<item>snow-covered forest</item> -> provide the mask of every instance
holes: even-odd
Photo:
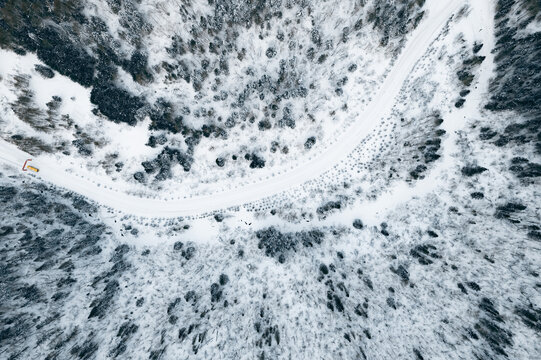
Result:
[[[541,354],[541,2],[528,0],[252,0],[0,0],[0,359],[538,359]]]

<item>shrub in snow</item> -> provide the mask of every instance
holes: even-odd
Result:
[[[307,139],[304,144],[305,149],[309,150],[310,149],[314,146],[316,142],[316,138],[312,136]]]
[[[263,168],[265,165],[265,160],[261,157],[255,154],[252,154],[250,158],[251,159],[250,168],[254,169],[257,168]]]
[[[38,64],[35,65],[35,70],[42,76],[49,79],[54,77],[54,71],[50,68],[46,66]]]
[[[362,229],[364,227],[363,222],[359,219],[355,219],[353,222],[353,227],[357,229]]]
[[[462,168],[461,171],[463,175],[469,177],[479,174],[484,173],[482,172],[489,170],[485,168],[478,166],[466,166]]]

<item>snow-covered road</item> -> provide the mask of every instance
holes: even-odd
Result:
[[[357,118],[343,136],[318,156],[307,161],[290,171],[259,182],[215,194],[167,201],[157,199],[143,198],[127,194],[118,189],[100,186],[94,181],[76,173],[67,172],[51,159],[34,157],[33,163],[40,168],[40,172],[34,175],[54,184],[78,193],[104,205],[125,213],[146,217],[174,217],[196,215],[230,207],[238,206],[270,196],[303,184],[307,181],[322,175],[342,160],[378,125],[380,121],[388,116],[404,82],[414,67],[419,58],[423,54],[454,12],[464,5],[464,1],[451,0],[447,1],[432,0],[427,2],[428,16],[412,34],[374,99]],[[31,156],[2,140],[0,144],[0,161],[19,167]]]

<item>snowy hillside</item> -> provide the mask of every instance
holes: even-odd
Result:
[[[173,0],[2,0],[0,6],[0,359],[538,359],[541,355],[541,2],[525,0],[319,0]]]

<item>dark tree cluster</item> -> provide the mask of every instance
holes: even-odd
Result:
[[[141,164],[145,172],[138,172],[133,175],[135,179],[140,182],[144,182],[147,176],[154,175],[154,178],[157,182],[172,178],[172,168],[177,164],[181,166],[185,172],[189,171],[193,162],[193,158],[187,153],[181,151],[181,150],[165,146],[161,152],[156,158],[150,161],[145,161]]]
[[[257,231],[256,236],[259,241],[258,246],[260,249],[264,249],[266,256],[275,257],[281,263],[285,263],[288,253],[295,252],[298,246],[308,247],[312,247],[321,243],[324,238],[324,233],[316,229],[307,231],[283,233],[272,227],[269,228]]]
[[[541,45],[541,32],[528,33],[518,36],[518,32],[532,22],[541,11],[541,7],[532,1],[522,0],[498,0],[496,18],[496,36],[497,40],[495,49],[496,75],[491,84],[491,102],[487,105],[488,109],[496,111],[507,110],[514,110],[529,117],[541,116],[541,104],[539,100],[541,96]],[[518,2],[522,5],[516,9],[524,9],[526,14],[515,18],[514,7]]]
[[[430,116],[429,127],[429,132],[427,135],[427,140],[417,145],[417,151],[421,153],[420,155],[414,155],[414,157],[418,163],[414,169],[410,170],[409,175],[415,180],[424,178],[424,174],[428,169],[429,164],[433,163],[441,157],[441,148],[442,138],[446,133],[446,131],[440,127],[444,120],[437,114]],[[410,142],[406,142],[404,146],[413,146]]]
[[[82,310],[91,322],[100,322],[109,316],[120,290],[119,277],[129,266],[127,259],[130,248],[126,245],[120,245],[114,250],[109,262],[103,255],[103,248],[106,244],[108,230],[106,226],[94,220],[97,208],[82,197],[66,192],[61,192],[45,185],[11,178],[7,187],[5,178],[0,173],[0,207],[14,216],[6,219],[0,227],[0,281],[2,304],[5,309],[11,309],[0,314],[0,352],[7,358],[20,358],[33,357],[26,352],[36,344],[49,353],[47,358],[69,358],[74,356],[82,358],[92,358],[100,346],[93,335],[76,327],[66,327],[66,316],[73,308],[69,300],[75,296],[86,296],[87,303]],[[90,267],[107,269],[88,284],[80,278]],[[119,337],[125,338],[136,330],[131,326],[125,331],[119,331]],[[125,342],[115,352],[122,353]],[[94,295],[89,292],[92,288],[96,290]],[[21,343],[33,346],[21,347]],[[81,294],[81,286],[86,288]]]
[[[538,154],[541,154],[541,101],[541,60],[541,32],[521,32],[541,14],[541,7],[536,1],[522,0],[498,0],[495,18],[496,26],[496,43],[495,50],[496,75],[492,80],[490,86],[491,98],[486,108],[493,111],[514,111],[522,116],[518,121],[514,119],[511,124],[507,126],[504,133],[497,138],[494,144],[501,147],[511,143],[520,146],[527,144],[532,144]],[[490,129],[480,135],[482,140],[488,140],[497,134]]]
[[[38,57],[48,66],[37,65],[36,70],[44,77],[50,78],[55,75],[52,69],[86,87],[93,87],[91,101],[109,119],[116,122],[123,122],[133,125],[137,120],[136,111],[144,105],[144,100],[118,87],[114,82],[117,67],[122,67],[138,81],[149,80],[151,76],[147,67],[147,56],[143,51],[137,51],[126,59],[127,55],[119,52],[120,45],[112,38],[106,25],[102,20],[94,17],[89,18],[84,15],[84,2],[79,0],[51,1],[8,0],[0,3],[0,11],[3,20],[0,24],[0,45],[20,52],[29,51],[36,52]],[[124,1],[121,25],[131,28],[130,39],[148,32],[136,8],[131,1]]]

